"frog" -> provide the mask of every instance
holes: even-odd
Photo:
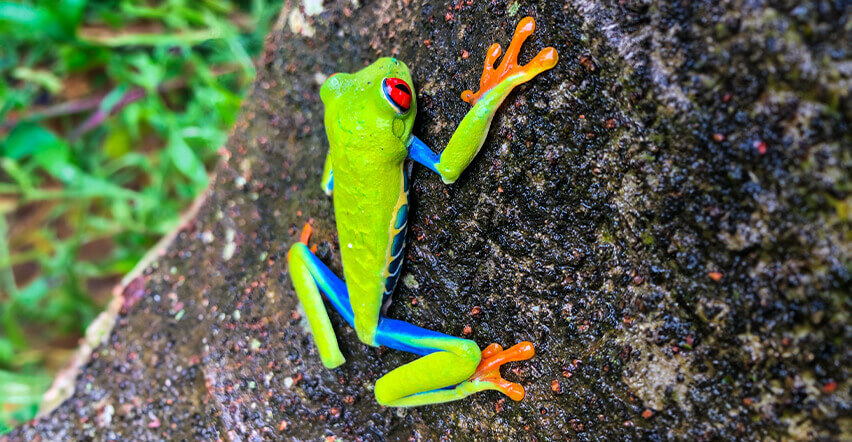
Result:
[[[497,42],[488,48],[478,91],[465,90],[460,97],[472,106],[453,134],[445,149],[439,155],[412,133],[417,107],[411,74],[406,64],[394,57],[383,57],[357,72],[333,74],[323,81],[319,92],[324,108],[324,124],[329,146],[321,178],[322,191],[332,197],[344,277],[343,281],[316,256],[316,247],[309,247],[312,225],[305,223],[299,240],[287,252],[289,273],[297,296],[303,308],[322,363],[331,370],[345,363],[323,296],[353,329],[362,343],[375,347],[383,346],[414,354],[420,357],[390,371],[375,382],[374,397],[379,404],[390,407],[411,407],[451,402],[487,390],[497,390],[517,402],[525,397],[523,385],[501,378],[500,367],[509,362],[529,360],[535,354],[534,344],[526,340],[506,349],[495,342],[481,349],[474,340],[460,338],[387,317],[385,312],[400,276],[406,243],[409,208],[409,178],[405,160],[410,159],[436,173],[446,185],[456,181],[481,150],[497,110],[513,89],[556,65],[559,55],[553,47],[544,48],[524,66],[517,62],[522,43],[535,31],[535,19],[526,16],[519,22],[501,63],[494,67],[503,50]]]

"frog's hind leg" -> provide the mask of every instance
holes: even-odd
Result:
[[[421,328],[404,322],[381,317],[377,333],[377,343],[393,348],[422,355],[419,359],[397,368],[378,380],[375,387],[375,394],[378,402],[384,405],[402,407],[416,406],[454,401],[483,390],[498,390],[517,401],[524,397],[524,388],[500,378],[499,368],[502,364],[531,358],[535,352],[531,343],[524,342],[505,351],[495,343],[481,351],[474,341],[454,337]]]
[[[307,246],[311,231],[310,225],[306,224],[302,232],[301,242],[294,244],[288,253],[289,271],[298,297],[305,310],[322,362],[326,367],[334,368],[343,364],[345,360],[341,352],[324,303],[320,291],[325,295],[347,322],[353,324],[353,315],[349,303],[348,292],[345,284],[319,260]]]

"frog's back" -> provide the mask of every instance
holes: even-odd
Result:
[[[332,156],[333,164],[346,164],[345,168],[335,168],[334,205],[345,278],[356,323],[356,330],[360,331],[359,322],[368,329],[377,323],[382,302],[392,292],[401,269],[407,224],[408,204],[408,184],[403,165],[403,159],[392,161],[370,159],[360,156],[353,158],[345,153]]]

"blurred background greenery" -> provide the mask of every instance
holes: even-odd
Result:
[[[228,1],[222,0],[43,0],[0,2],[0,434],[33,417],[54,373],[64,365],[87,326],[110,298],[114,286],[161,236],[175,228],[180,214],[208,184],[208,175],[238,113],[240,104],[255,74],[253,60],[261,52],[266,34],[280,10],[281,0]]]

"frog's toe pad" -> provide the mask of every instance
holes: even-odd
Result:
[[[492,356],[496,354],[504,351],[503,347],[497,343],[493,343],[482,350],[481,357],[483,360]]]
[[[463,92],[461,96],[463,100],[473,105],[484,95],[497,85],[504,81],[509,81],[514,85],[518,85],[530,80],[540,73],[554,67],[558,60],[558,53],[554,48],[550,47],[543,49],[526,65],[518,65],[518,55],[523,42],[535,31],[535,20],[530,17],[526,17],[519,22],[512,40],[501,63],[495,69],[494,64],[501,53],[500,44],[493,44],[487,51],[484,68],[480,83],[480,89],[476,92],[468,90]]]
[[[300,237],[300,241],[307,246],[309,245],[310,238],[313,232],[312,227],[308,222],[303,227]],[[317,245],[310,246],[311,252],[315,254],[317,251]]]
[[[306,223],[303,227],[303,228],[300,235],[300,242],[301,242],[306,245],[309,245],[309,241],[312,234],[312,226],[308,223]]]
[[[532,358],[535,352],[533,344],[529,342],[525,341],[505,350],[498,344],[494,343],[485,348],[482,352],[482,358],[475,372],[469,380],[475,383],[486,383],[493,384],[487,388],[501,391],[515,401],[519,401],[523,399],[525,394],[524,388],[519,384],[508,381],[502,378],[499,370],[502,365],[509,362],[526,360]]]

